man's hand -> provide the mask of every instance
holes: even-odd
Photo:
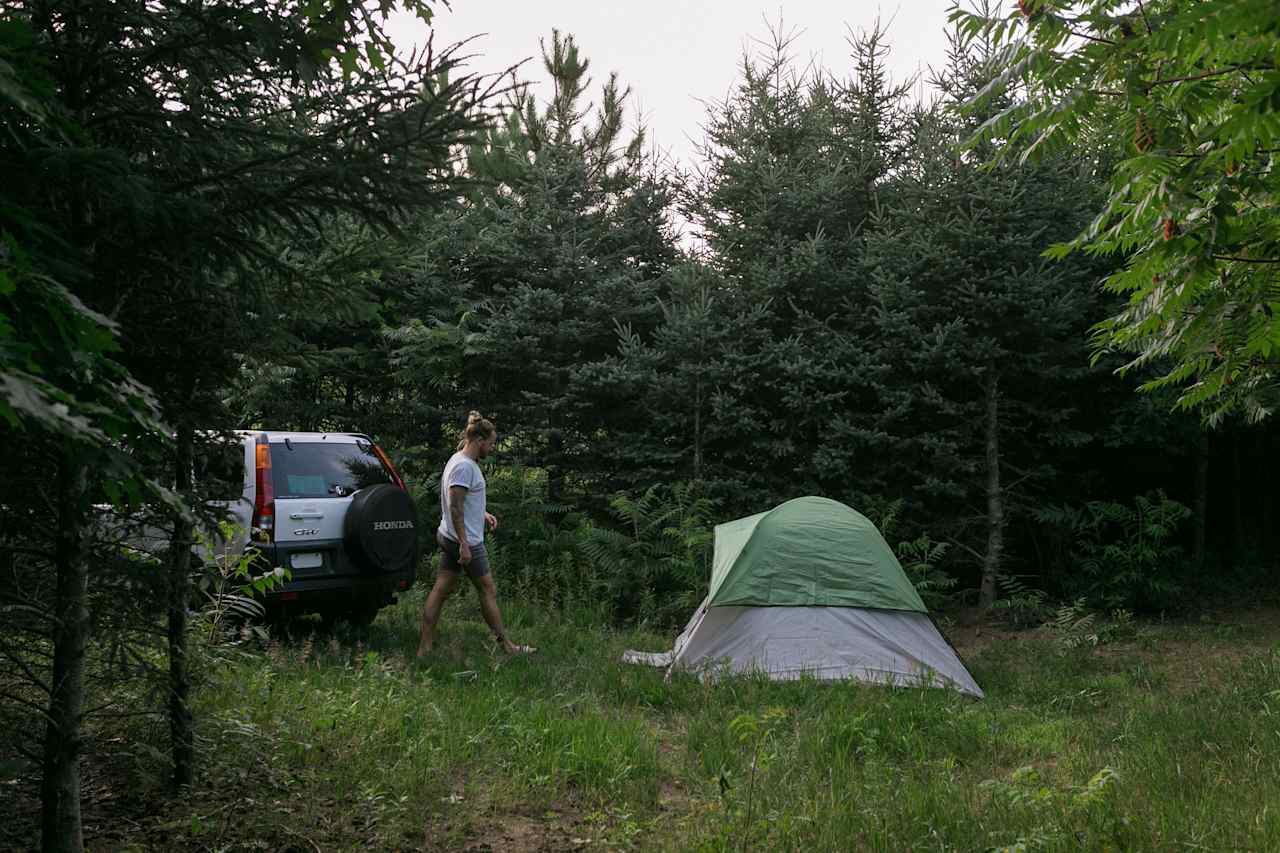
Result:
[[[471,549],[464,535],[459,542],[459,563],[464,566],[468,565],[472,559],[472,554]]]
[[[496,531],[498,525],[498,521],[495,516],[487,512],[485,514],[485,521],[487,528],[490,532]]]

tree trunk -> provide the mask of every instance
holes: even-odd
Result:
[[[1259,544],[1264,555],[1271,555],[1275,553],[1276,537],[1274,527],[1275,523],[1274,512],[1275,507],[1273,490],[1265,485],[1271,483],[1272,464],[1270,460],[1271,438],[1268,425],[1257,429],[1256,482],[1262,484],[1259,509],[1260,521],[1254,528],[1259,531],[1261,540]]]
[[[85,457],[73,443],[65,444],[58,461],[55,563],[55,590],[52,668],[43,757],[41,803],[41,848],[44,853],[80,853],[83,849],[79,760],[83,747],[81,728],[85,701],[85,661],[90,625],[87,590],[88,568],[86,539],[88,512],[88,471]],[[74,245],[91,245],[83,237],[88,219],[81,181],[72,184],[70,206],[70,242]],[[66,89],[66,103],[78,126],[83,126],[86,112],[82,102],[85,89],[81,84],[81,63]],[[82,39],[78,4],[71,4],[63,24],[62,38],[70,45]],[[52,19],[45,19],[46,33],[53,35]]]
[[[709,302],[709,297],[705,288],[700,291],[697,357],[695,365],[694,436],[694,454],[693,477],[695,481],[701,481],[703,465],[703,435],[702,418],[704,371],[706,367],[706,352],[705,326]]]
[[[170,694],[169,717],[174,768],[173,785],[176,790],[191,784],[193,777],[194,756],[192,715],[189,703],[190,683],[187,665],[187,613],[194,528],[190,514],[174,513],[174,534],[168,554],[168,644]],[[190,501],[192,490],[193,450],[194,435],[191,423],[183,419],[177,428],[174,458],[175,470],[175,489],[184,500]]]
[[[1238,427],[1232,432],[1231,451],[1231,471],[1232,475],[1231,490],[1232,535],[1233,541],[1231,551],[1234,562],[1239,563],[1244,559],[1246,551],[1246,537],[1243,516],[1243,506],[1242,493],[1244,486],[1241,461],[1241,445],[1244,439],[1244,427]]]
[[[563,433],[558,429],[553,427],[548,432],[548,441],[546,462],[548,502],[556,506],[563,502],[564,484],[564,471],[563,466],[564,440]]]
[[[700,372],[695,385],[694,433],[693,476],[694,481],[700,481],[702,477],[703,456],[701,416],[702,398],[702,378]],[[697,370],[701,371],[702,365],[700,360]]]
[[[1207,429],[1202,426],[1196,453],[1195,477],[1193,561],[1198,566],[1203,566],[1206,555],[1206,544],[1210,451],[1210,435]]]
[[[41,850],[45,853],[64,853],[83,850],[80,804],[79,760],[82,747],[81,726],[85,695],[84,683],[86,650],[90,625],[87,601],[87,571],[85,503],[87,472],[82,459],[71,449],[61,455],[58,473],[58,500],[56,554],[56,593],[51,690],[43,753]]]
[[[987,546],[983,564],[979,604],[981,611],[987,611],[994,605],[1001,565],[1003,547],[1004,511],[1000,474],[998,377],[993,375],[988,378],[985,387],[986,415],[985,419],[987,524]]]

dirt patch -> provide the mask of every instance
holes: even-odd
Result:
[[[689,793],[679,781],[669,780],[663,780],[659,786],[658,804],[660,809],[667,812],[684,813],[690,810],[693,799]]]
[[[1239,627],[1246,636],[1251,636],[1255,641],[1270,645],[1280,642],[1280,608],[1270,607],[1215,611],[1199,624],[1209,623],[1211,631],[1214,627],[1220,630]]]
[[[533,853],[546,850],[567,849],[562,844],[557,846],[553,831],[543,823],[522,816],[501,816],[479,831],[480,837],[467,843],[463,850],[468,851],[511,851],[511,853]]]
[[[1201,638],[1162,637],[1158,634],[1142,642],[1118,644],[1097,649],[1094,654],[1101,658],[1124,658],[1137,661],[1164,676],[1167,691],[1176,696],[1185,696],[1205,687],[1217,689],[1252,658],[1280,643],[1280,613],[1273,611],[1246,613],[1232,620],[1197,626],[1196,630],[1204,633]]]
[[[1268,649],[1280,647],[1280,607],[1254,607],[1211,610],[1195,618],[1172,620],[1136,620],[1133,627],[1135,637],[1080,651],[1098,660],[1113,664],[1118,669],[1144,665],[1164,683],[1162,689],[1176,696],[1188,695],[1199,689],[1219,687],[1248,660]],[[1050,628],[1041,627],[1016,630],[982,621],[944,623],[939,627],[963,659],[971,659],[992,648],[1037,641],[1057,642],[1063,636]]]
[[[1203,645],[1192,643],[1174,643],[1167,646],[1157,655],[1138,653],[1143,659],[1155,661],[1158,668],[1166,677],[1166,689],[1172,696],[1185,696],[1207,686],[1216,686],[1225,680],[1225,674],[1237,669],[1252,649],[1220,649],[1209,655]]]
[[[1280,644],[1280,608],[1258,606],[1258,608],[1211,611],[1196,619],[1171,621],[1137,620],[1135,624],[1139,632],[1154,634],[1156,645],[1147,656],[1158,660],[1166,650],[1177,652],[1183,649],[1199,648],[1202,652],[1210,647],[1241,659],[1259,648]],[[1043,627],[1012,629],[991,621],[940,621],[939,626],[946,639],[963,655],[977,655],[990,646],[1021,640],[1053,639],[1058,635]],[[1142,648],[1136,643],[1118,643],[1104,648],[1131,653]],[[1195,637],[1183,639],[1176,635],[1188,631]]]
[[[979,623],[963,624],[956,623],[948,625],[939,625],[940,629],[945,637],[962,657],[976,656],[992,645],[1001,645],[1013,640],[1036,637],[1038,633],[1033,630],[1013,630],[989,623]]]
[[[466,851],[470,853],[561,853],[586,849],[593,843],[592,834],[584,821],[574,813],[551,811],[538,817],[525,814],[503,813],[488,815],[478,819],[467,829],[465,841],[456,846],[449,844],[445,849]],[[437,849],[428,843],[428,849]]]
[[[112,850],[140,834],[147,823],[153,820],[155,809],[167,805],[167,800],[154,796],[155,791],[145,791],[126,771],[123,760],[104,755],[99,751],[91,751],[82,757],[80,764],[82,825],[87,848]],[[0,780],[0,812],[7,812],[4,829],[0,829],[0,852],[38,849],[40,834],[40,770],[36,765],[25,767],[20,777]],[[112,739],[96,744],[101,749],[119,748],[120,739]]]

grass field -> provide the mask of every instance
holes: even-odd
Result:
[[[988,698],[978,702],[949,692],[741,678],[710,684],[615,662],[625,648],[669,648],[671,636],[617,631],[507,604],[513,636],[541,647],[531,659],[496,655],[469,594],[449,603],[436,656],[425,666],[412,660],[421,589],[362,632],[296,638],[232,656],[212,673],[199,694],[202,770],[196,789],[178,801],[154,799],[155,776],[144,759],[97,768],[85,797],[116,802],[85,804],[89,849],[292,850],[1079,850],[1280,850],[1280,612],[1266,608],[1187,623],[1139,624],[1107,646],[1067,648],[1053,632],[964,632],[958,646]],[[158,724],[127,735],[164,749],[165,729]]]

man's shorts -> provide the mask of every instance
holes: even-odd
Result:
[[[437,532],[437,541],[441,548],[442,553],[441,570],[459,573],[465,569],[468,575],[473,578],[479,578],[489,574],[489,565],[484,544],[471,545],[471,561],[464,567],[460,562],[460,548],[459,543]]]

